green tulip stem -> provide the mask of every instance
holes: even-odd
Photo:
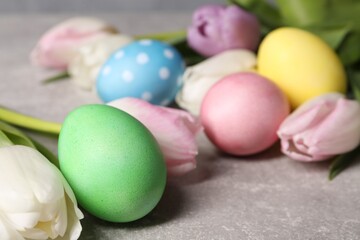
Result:
[[[153,39],[161,41],[167,41],[175,39],[182,38],[186,37],[186,31],[184,30],[180,30],[182,31],[164,32],[152,34],[138,35],[134,36],[135,39]]]
[[[60,134],[61,124],[53,122],[46,121],[33,117],[16,112],[12,110],[7,109],[3,107],[0,107],[0,120],[7,122],[14,125],[36,131],[54,134]]]

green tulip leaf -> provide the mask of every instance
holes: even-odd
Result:
[[[29,147],[36,148],[33,142],[24,134],[21,131],[14,127],[4,122],[0,121],[0,131],[2,131],[8,138],[13,144],[18,145],[24,145]]]
[[[198,63],[204,60],[205,58],[193,50],[188,44],[187,40],[185,38],[183,39],[173,43],[172,45],[181,53],[184,60],[187,66],[190,66]]]
[[[272,4],[265,0],[229,0],[228,2],[232,4],[238,5],[238,6],[255,15],[256,15],[262,25],[262,28],[267,30],[262,32],[268,32],[275,28],[279,27],[279,26],[283,25],[281,17],[277,8]]]
[[[4,122],[0,121],[0,147],[14,145],[22,145],[30,147],[36,149],[42,154],[52,163],[57,167],[59,168],[59,163],[57,157],[49,150],[44,146],[43,145],[27,136],[19,130],[16,128]]]
[[[324,19],[327,8],[326,9],[327,0],[276,0],[277,5],[280,11],[280,14],[284,24],[297,27],[316,26],[319,22],[320,24]]]
[[[353,163],[359,155],[360,151],[360,146],[358,146],[358,147],[350,152],[340,155],[334,159],[330,166],[328,178],[330,179],[328,180],[332,180],[340,173]]]
[[[30,140],[34,143],[34,144],[37,150],[43,155],[52,163],[58,168],[60,168],[59,161],[57,157],[48,149],[46,147],[35,140],[33,139]]]
[[[339,56],[343,63],[347,66],[351,65],[360,60],[360,31],[356,32],[351,33],[346,37],[341,45],[338,50]]]
[[[14,144],[13,143],[4,132],[0,130],[0,147],[10,146]]]
[[[356,66],[353,67],[348,69],[347,74],[348,72],[348,76],[350,87],[350,92],[351,96],[360,102],[360,68],[357,68],[356,70]]]
[[[60,80],[64,80],[67,79],[71,77],[69,73],[66,71],[62,72],[61,72],[55,75],[43,80],[42,83],[42,84],[46,84],[55,82]]]
[[[346,37],[351,31],[351,29],[349,25],[341,25],[343,26],[339,26],[319,27],[304,27],[304,29],[309,31],[317,35],[325,41],[331,48],[336,49],[343,43]]]
[[[353,30],[359,31],[360,29],[360,1],[356,0],[327,0],[326,9],[326,16],[323,21],[322,24],[329,24],[333,25],[344,24],[351,24]]]
[[[276,4],[271,4],[264,0],[228,0],[229,3],[235,4],[256,15],[261,22],[262,32],[263,36],[273,29],[284,26],[296,27],[308,30],[319,36],[329,44],[339,55],[344,65],[349,66],[356,62],[360,59],[360,1],[356,0],[276,0]]]

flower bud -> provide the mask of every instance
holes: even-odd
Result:
[[[93,18],[78,17],[69,19],[56,25],[45,33],[41,38],[31,53],[31,60],[33,64],[44,67],[58,69],[62,70],[66,69],[69,62],[72,58],[76,49],[85,43],[90,42],[116,32],[118,31],[107,23],[99,19]]]
[[[178,105],[195,115],[199,115],[201,104],[204,97],[207,92],[213,85],[224,77],[231,74],[243,71],[250,71],[256,66],[256,55],[250,51],[239,49],[229,50],[214,56],[194,66],[188,67],[185,72],[183,78],[183,86],[175,98]]]
[[[1,239],[54,239],[60,237],[64,239],[74,240],[79,238],[82,229],[79,220],[84,217],[79,209],[73,192],[60,171],[35,149],[20,145],[13,145],[0,148],[0,163],[4,171],[0,174],[0,233]]]
[[[134,117],[146,126],[157,140],[164,155],[167,167],[168,176],[182,175],[192,170],[196,167],[196,161],[195,157],[198,153],[198,149],[195,137],[198,132],[202,130],[202,128],[198,120],[185,111],[171,108],[156,106],[140,99],[132,98],[122,98],[108,103],[108,105],[115,107],[126,112]]]
[[[360,106],[359,102],[352,100],[347,100],[343,95],[335,93],[330,93],[315,98],[308,101],[295,110],[292,114],[288,116],[279,128],[278,135],[281,140],[281,145],[283,153],[296,160],[303,161],[316,161],[325,160],[337,155],[350,151],[359,145],[360,141]]]
[[[187,39],[190,46],[204,56],[212,56],[226,50],[238,48],[248,49],[254,51],[258,45],[260,37],[260,25],[255,15],[248,12],[235,5],[227,6],[213,4],[211,5],[206,5],[199,8],[193,13],[192,25],[188,29]]]
[[[87,90],[91,90],[95,85],[96,79],[101,67],[111,54],[117,49],[131,42],[132,38],[128,36],[124,35],[112,34],[114,35],[109,35],[91,42],[85,44],[78,49],[70,62],[68,70],[74,83]]]

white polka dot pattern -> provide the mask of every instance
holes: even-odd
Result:
[[[159,74],[159,75],[162,80],[167,80],[169,78],[170,74],[170,72],[168,68],[164,67],[162,67],[161,69],[160,67]]]
[[[177,85],[180,86],[182,85],[183,81],[181,74],[177,79]]]
[[[168,106],[166,105],[170,104],[171,101],[167,99],[165,99],[161,101],[160,105],[164,106]]]
[[[150,101],[152,98],[152,94],[149,92],[144,92],[141,97],[142,97],[143,100]]]
[[[125,82],[130,82],[132,81],[134,77],[132,72],[128,70],[125,70],[122,74],[122,78],[123,78]]]
[[[136,60],[138,64],[145,64],[149,62],[149,58],[147,54],[145,53],[140,53],[139,55],[138,53]]]
[[[120,51],[115,54],[115,59],[120,59],[124,56],[124,52],[122,51]]]
[[[169,49],[165,49],[164,52],[164,56],[169,59],[173,59],[174,57],[174,53]]]
[[[152,40],[148,39],[143,39],[145,40],[141,40],[140,39],[139,44],[146,46],[150,46],[152,44]]]
[[[102,73],[104,74],[102,75],[106,75],[105,76],[109,74],[110,74],[111,70],[111,67],[108,66],[104,68]]]
[[[97,90],[101,99],[106,102],[125,97],[136,97],[147,101],[153,104],[164,105],[168,105],[173,101],[178,90],[181,86],[181,77],[184,71],[183,60],[177,50],[168,44],[154,40],[144,39],[132,43],[116,51],[108,60],[104,65],[97,79]]]

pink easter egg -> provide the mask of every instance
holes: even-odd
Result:
[[[207,93],[203,100],[201,108],[200,116],[205,132],[208,137],[217,147],[225,152],[235,155],[247,155],[257,153],[266,149],[275,143],[278,138],[276,133],[281,123],[289,113],[290,109],[288,100],[281,90],[273,83],[267,79],[255,73],[237,73],[225,77],[213,86]]]

